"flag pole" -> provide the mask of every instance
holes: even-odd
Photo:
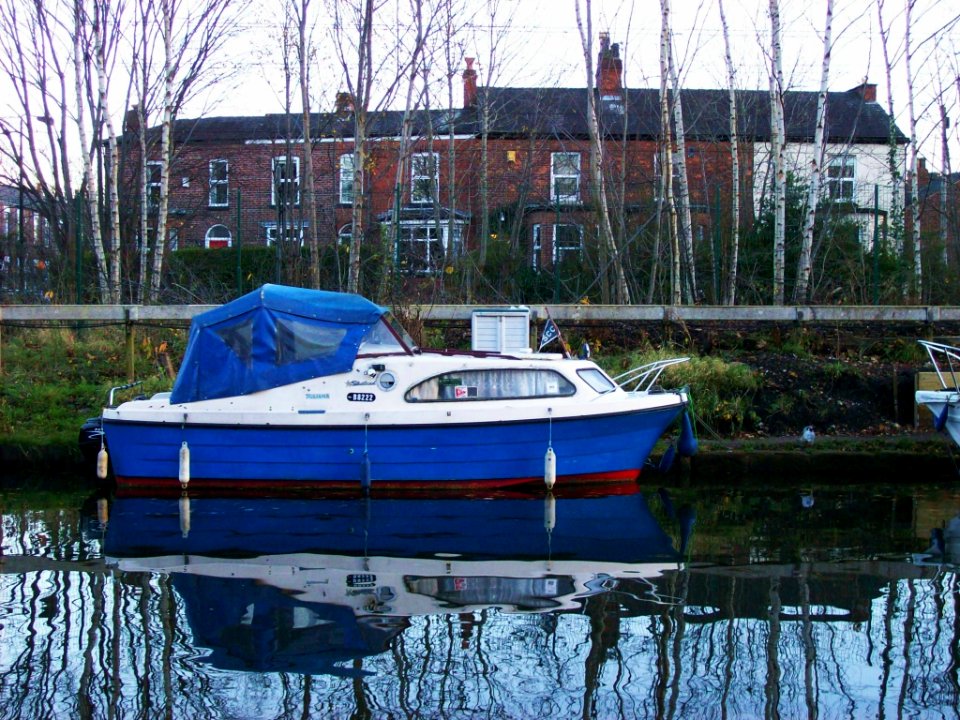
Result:
[[[559,327],[550,314],[549,307],[544,306],[547,317],[549,322],[552,323],[557,332],[557,337],[561,344],[563,351],[563,357],[569,359],[571,356],[567,344],[563,337]]]

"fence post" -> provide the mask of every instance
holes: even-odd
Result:
[[[137,306],[133,306],[125,308],[125,332],[127,363],[127,377],[129,383],[135,381],[135,341],[136,337],[135,328],[135,323],[138,319],[139,312]]]
[[[236,242],[236,289],[238,298],[242,293],[243,282],[242,275],[242,226],[241,203],[241,191],[238,187],[237,192],[237,219]]]

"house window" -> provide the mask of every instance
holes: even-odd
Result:
[[[579,201],[580,166],[580,153],[551,153],[551,201],[558,203],[575,203]]]
[[[342,246],[349,247],[352,240],[352,222],[342,226],[338,232],[338,244]]]
[[[155,210],[159,207],[161,186],[161,175],[162,163],[158,161],[147,161],[147,203],[148,209]]]
[[[830,158],[827,169],[827,187],[829,198],[833,200],[853,200],[854,196],[855,176],[855,157],[848,155],[839,155]]]
[[[578,261],[582,257],[583,235],[583,229],[581,225],[567,224],[553,225],[554,241],[552,258],[555,266],[560,265],[569,257],[576,257]]]
[[[303,225],[296,223],[286,223],[283,230],[276,222],[269,222],[264,224],[266,245],[271,246],[279,239],[289,242],[297,242],[302,244],[303,238]]]
[[[229,206],[228,163],[226,160],[212,160],[209,164],[209,206],[214,207],[225,207]]]
[[[352,204],[354,200],[354,184],[355,156],[351,153],[340,155],[339,164],[339,202],[342,204]]]
[[[272,165],[272,172],[273,182],[271,188],[271,204],[275,207],[278,203],[285,204],[299,205],[300,201],[300,158],[292,156],[281,156],[273,158]]]
[[[210,227],[206,233],[205,240],[205,247],[210,249],[231,247],[232,243],[232,237],[230,232],[226,226],[219,224]]]
[[[417,153],[411,157],[411,203],[432,203],[439,193],[439,175],[438,170],[439,162],[437,153]]]
[[[404,223],[399,226],[398,241],[398,257],[401,269],[408,274],[423,275],[433,275],[442,269],[446,251],[452,241],[452,253],[458,252],[462,235],[462,227],[460,223],[455,224],[451,239],[448,224],[444,223],[438,227],[437,223]]]

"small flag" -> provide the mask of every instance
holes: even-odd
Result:
[[[553,320],[549,319],[545,324],[543,333],[538,351],[543,349],[547,345],[560,336],[559,329]]]

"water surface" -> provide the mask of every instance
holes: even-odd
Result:
[[[651,485],[619,487],[607,494],[510,494],[477,498],[337,495],[324,497],[129,496],[8,490],[0,499],[0,717],[343,718],[562,718],[957,717],[960,659],[957,569],[960,562],[960,485],[752,488],[663,489]]]

